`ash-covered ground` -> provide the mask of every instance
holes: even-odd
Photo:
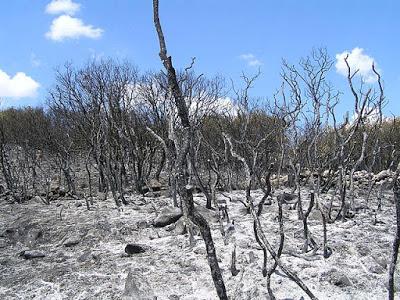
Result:
[[[166,206],[171,206],[171,200],[164,196],[154,198],[135,195],[128,198],[130,204],[119,210],[112,199],[102,200],[96,199],[91,209],[87,210],[84,200],[67,200],[60,198],[47,205],[34,200],[21,204],[12,204],[2,201],[0,207],[0,299],[124,299],[133,299],[134,289],[139,289],[150,297],[158,299],[217,299],[205,253],[205,247],[200,235],[196,235],[196,243],[192,248],[189,244],[189,236],[185,232],[182,218],[171,225],[159,228],[153,227],[153,221]],[[329,258],[323,259],[322,247],[315,253],[302,254],[301,249],[303,244],[302,221],[298,220],[296,210],[290,210],[289,204],[283,207],[285,241],[282,261],[301,278],[319,299],[385,299],[387,295],[387,276],[395,227],[393,195],[389,189],[383,196],[381,212],[375,209],[377,204],[370,200],[369,209],[360,209],[352,219],[328,224],[328,244],[333,252]],[[232,200],[227,202],[230,219],[234,219],[234,227],[230,227],[226,244],[221,234],[215,211],[203,208],[206,202],[200,194],[195,196],[195,201],[210,223],[228,294],[231,299],[268,299],[266,280],[262,275],[262,252],[254,237],[252,218],[240,201],[245,199],[244,191],[236,191],[229,194]],[[272,278],[272,289],[278,299],[299,299],[307,297],[298,286],[284,275],[278,268]],[[264,233],[275,248],[279,240],[276,196],[283,190],[275,190],[272,205],[265,205],[261,218]],[[316,242],[322,244],[322,224],[319,210],[313,210],[309,218],[309,228]],[[124,250],[129,242],[143,246],[143,253],[127,255]],[[238,275],[232,276],[230,269],[233,246],[236,245]],[[256,203],[262,198],[262,191],[251,191]],[[302,196],[306,208],[310,192],[304,190]],[[355,200],[360,207],[364,200],[362,195]],[[321,204],[327,196],[321,195]]]

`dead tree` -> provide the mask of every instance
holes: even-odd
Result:
[[[191,138],[191,126],[189,118],[188,107],[187,107],[177,80],[176,72],[172,62],[172,57],[168,55],[164,36],[159,17],[159,0],[153,0],[154,25],[157,32],[160,48],[160,58],[167,73],[169,90],[174,100],[180,121],[183,128],[183,134],[177,159],[177,178],[178,190],[184,206],[185,213],[192,222],[199,227],[202,236],[205,243],[208,261],[211,271],[212,276],[217,293],[220,299],[228,299],[226,292],[225,286],[219,266],[213,241],[210,228],[205,218],[200,213],[195,210],[194,205],[191,187],[187,185],[187,156],[189,153]]]
[[[260,177],[259,172],[256,173],[256,176],[259,183],[264,194],[263,198],[261,200],[258,205],[257,215],[260,216],[261,214],[266,201],[271,195],[272,190],[271,179],[272,170],[275,164],[271,163],[269,167],[265,176],[265,186],[263,183]],[[266,204],[272,204],[272,200],[271,202]]]
[[[283,219],[282,200],[278,199],[277,203],[278,207],[278,214],[279,232],[280,236],[279,245],[276,255],[279,260],[282,254],[284,243],[285,238],[283,224]],[[272,265],[267,271],[266,275],[267,279],[267,287],[268,293],[271,299],[271,300],[275,300],[276,299],[273,293],[270,284],[271,286],[271,279],[272,275],[275,271],[278,265],[277,260],[274,260],[273,264]]]
[[[362,132],[365,125],[374,115],[378,110],[380,117],[384,98],[383,89],[380,75],[372,64],[372,70],[377,76],[379,91],[375,92],[371,87],[364,91],[362,85],[358,93],[354,86],[354,77],[359,70],[352,71],[350,65],[348,64],[348,56],[344,59],[348,70],[347,74],[348,84],[354,99],[354,119],[351,123],[347,115],[344,122],[339,127],[334,111],[335,104],[329,107],[330,114],[332,116],[336,142],[336,154],[333,158],[336,162],[339,175],[337,184],[339,187],[341,206],[335,220],[340,219],[345,220],[351,204],[347,200],[347,189],[348,189],[346,177],[348,172],[357,163],[352,160],[356,147],[354,147],[354,138],[358,132]],[[361,152],[359,159],[364,160],[364,156]],[[369,136],[364,136],[365,139]]]
[[[267,249],[276,263],[284,273],[300,287],[310,298],[314,300],[318,299],[304,283],[299,277],[281,262],[280,258],[277,253],[272,247],[268,241],[263,231],[260,220],[258,216],[253,201],[253,199],[248,191],[246,194],[246,201],[249,208],[254,221],[254,226],[256,235],[260,242],[263,248]],[[243,164],[245,171],[246,186],[250,186],[251,182],[251,173],[250,168],[245,159],[234,151],[232,143],[228,136],[227,138],[230,148],[230,152],[232,156]],[[282,241],[282,235],[281,238]]]
[[[316,193],[316,206],[318,206],[318,198],[320,191],[321,179],[324,166],[321,150],[324,141],[322,139],[324,133],[323,129],[328,125],[329,114],[325,114],[330,102],[338,96],[326,79],[327,74],[330,70],[333,63],[327,54],[325,49],[312,50],[311,55],[301,59],[298,66],[292,65],[285,61],[283,63],[282,78],[284,82],[282,86],[282,101],[279,103],[275,102],[278,106],[277,111],[285,120],[286,128],[285,132],[287,139],[286,151],[289,165],[295,178],[295,184],[299,199],[298,204],[298,211],[299,219],[303,218],[301,209],[302,203],[300,195],[300,189],[302,181],[302,172],[307,171],[306,182],[311,178],[311,185]],[[290,99],[286,99],[285,87],[290,91]]]
[[[368,133],[364,131],[363,136],[361,152],[359,157],[352,167],[350,171],[350,176],[349,174],[350,180],[350,185],[349,189],[350,199],[350,206],[354,209],[355,196],[354,193],[354,172],[357,170],[364,160],[365,157],[366,147],[368,137]]]
[[[231,260],[231,268],[230,266],[232,276],[236,276],[241,271],[237,270],[236,265],[236,245],[234,245],[234,247],[232,251]]]
[[[310,200],[308,208],[306,212],[304,213],[302,221],[303,221],[303,227],[304,243],[302,251],[304,253],[308,252],[308,247],[311,245],[315,251],[317,249],[317,245],[313,238],[312,237],[309,231],[308,224],[308,218],[314,206],[315,202],[315,195],[314,191],[311,191],[310,196]]]
[[[399,163],[393,177],[393,188],[394,198],[396,210],[396,226],[395,237],[393,242],[392,255],[391,261],[389,267],[388,293],[389,300],[393,300],[395,295],[394,278],[395,271],[397,262],[400,244],[400,185],[399,181],[400,169],[400,163]]]

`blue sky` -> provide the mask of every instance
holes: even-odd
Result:
[[[260,67],[262,74],[252,92],[254,96],[270,97],[281,81],[279,76],[282,58],[294,63],[307,54],[314,48],[326,47],[332,58],[345,51],[353,52],[355,63],[376,62],[384,77],[386,97],[389,101],[384,113],[400,115],[398,98],[400,91],[400,62],[398,58],[400,51],[400,1],[351,1],[283,0],[279,1],[231,0],[160,0],[160,13],[170,53],[179,67],[188,65],[192,56],[196,57],[196,70],[211,76],[219,74],[238,82],[242,71],[251,75]],[[52,0],[14,0],[0,2],[0,96],[3,100],[1,106],[44,105],[48,88],[54,83],[54,69],[68,61],[79,65],[94,57],[111,57],[130,60],[143,71],[160,69],[157,40],[152,21],[152,0],[116,0],[110,1],[86,0],[53,0],[53,2],[64,2],[48,7]],[[329,78],[336,88],[343,91],[347,90],[346,79],[334,67]],[[343,105],[352,105],[347,92],[343,96]]]

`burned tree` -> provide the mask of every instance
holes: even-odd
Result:
[[[191,186],[187,185],[188,181],[187,172],[187,157],[189,153],[191,145],[191,137],[192,131],[188,108],[186,104],[180,87],[178,83],[175,69],[172,62],[172,57],[168,55],[164,36],[159,17],[159,0],[153,0],[154,23],[158,36],[160,47],[160,58],[167,72],[168,83],[169,91],[174,100],[178,114],[182,127],[182,141],[179,146],[177,158],[177,181],[178,191],[182,201],[184,211],[187,216],[193,223],[199,227],[202,236],[205,243],[208,261],[211,271],[212,276],[217,293],[220,299],[228,299],[226,292],[225,286],[219,266],[213,241],[210,228],[205,218],[195,210]]]
[[[395,271],[397,262],[400,244],[400,187],[399,183],[400,167],[400,163],[399,163],[393,177],[393,191],[395,204],[396,214],[396,226],[395,237],[393,242],[392,255],[391,261],[389,267],[388,293],[389,300],[393,300],[395,295],[394,278]]]

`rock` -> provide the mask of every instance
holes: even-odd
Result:
[[[210,223],[208,224],[217,223],[218,221],[218,212],[215,210],[211,210],[206,208],[206,207],[198,205],[195,206],[196,210],[202,214],[205,219]]]
[[[154,218],[153,225],[156,227],[163,227],[173,223],[177,221],[182,217],[182,213],[180,208],[170,207],[165,207],[155,219]]]
[[[330,283],[336,286],[340,287],[344,287],[351,286],[352,284],[348,277],[343,273],[335,269],[328,270],[330,271],[321,274],[321,279],[319,280],[326,280]]]
[[[26,259],[30,259],[39,258],[45,257],[45,255],[42,251],[38,250],[25,250],[20,253],[20,257],[21,256]]]
[[[127,279],[126,277],[124,292],[121,299],[128,300],[152,300],[156,299],[154,293],[147,280],[140,272],[135,271],[131,270],[128,274]]]
[[[392,177],[393,173],[392,171],[388,170],[384,170],[380,172],[373,177],[373,180],[377,182],[381,181],[388,178],[388,177]]]
[[[160,191],[162,186],[160,182],[159,181],[155,179],[151,179],[149,183],[150,190],[154,191],[152,192]]]
[[[310,214],[308,220],[312,221],[310,220],[321,221],[322,223],[322,218],[321,214],[319,210],[315,210],[315,208]]]
[[[182,235],[186,233],[187,232],[185,223],[184,223],[183,219],[178,220],[175,224],[175,227],[173,233],[176,235]]]
[[[138,244],[127,244],[125,248],[125,252],[129,255],[141,253],[144,253],[146,251],[144,247]]]
[[[168,233],[169,232],[175,229],[176,225],[177,224],[173,223],[171,224],[166,226],[165,229]]]
[[[66,247],[71,247],[76,245],[81,242],[81,237],[78,235],[75,235],[71,236],[64,241],[63,245]]]
[[[154,197],[158,197],[156,196],[161,194],[157,193],[154,192],[160,192],[162,188],[162,186],[160,182],[154,179],[152,179],[148,184],[141,187],[140,191],[142,195],[150,196],[151,194],[153,195],[157,195]]]
[[[85,251],[84,253],[77,258],[77,261],[82,263],[92,259],[92,255],[90,251]]]
[[[178,295],[174,294],[170,295],[168,297],[169,300],[180,300],[180,297]]]
[[[83,205],[82,202],[78,201],[76,202],[75,203],[75,207],[81,207]]]
[[[193,252],[196,254],[203,255],[207,254],[206,253],[206,250],[203,245],[196,247]]]
[[[45,200],[41,197],[37,195],[33,197],[32,200],[34,202],[38,204],[44,204]]]

